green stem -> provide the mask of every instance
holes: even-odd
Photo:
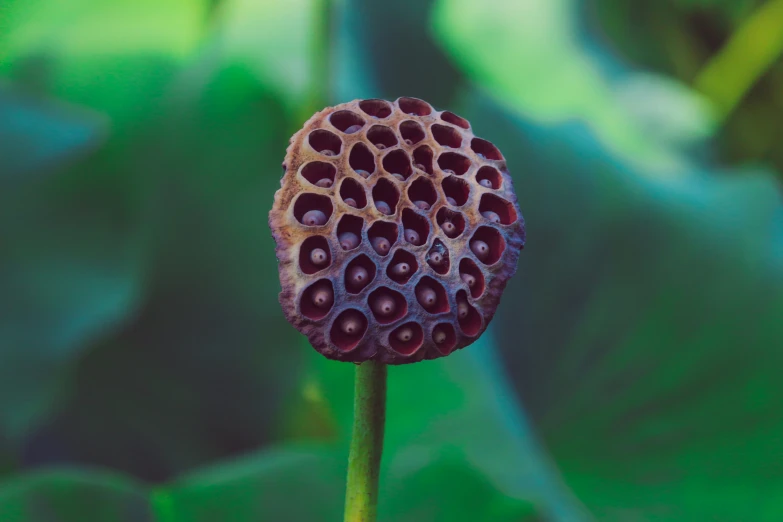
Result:
[[[366,361],[356,367],[353,430],[348,463],[348,468],[344,522],[372,522],[376,520],[379,472],[383,443],[385,415],[387,368],[385,364],[374,361]]]

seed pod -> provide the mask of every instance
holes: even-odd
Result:
[[[375,237],[370,241],[373,247],[376,252],[381,255],[387,255],[391,247],[389,240],[384,237]]]
[[[466,273],[462,273],[461,276],[462,280],[467,284],[469,288],[473,288],[476,282],[476,278],[471,275]]]
[[[343,250],[350,250],[357,247],[360,241],[358,235],[352,232],[343,232],[338,236],[338,240]]]
[[[383,317],[388,317],[393,315],[396,310],[396,304],[394,300],[390,295],[382,294],[377,296],[371,304],[372,308],[376,315]]]
[[[326,216],[323,211],[317,210],[310,210],[304,214],[302,219],[302,223],[308,226],[320,226],[325,224],[327,220]]]
[[[483,261],[487,259],[489,255],[489,246],[484,241],[478,240],[473,240],[470,245],[471,250],[475,254],[477,258]]]
[[[285,316],[322,355],[335,360],[361,362],[370,359],[389,364],[402,364],[446,356],[476,341],[494,314],[508,279],[513,275],[524,240],[524,227],[505,160],[499,150],[488,141],[477,138],[468,122],[450,113],[439,112],[422,100],[401,97],[398,101],[358,100],[328,108],[316,114],[292,137],[283,163],[284,175],[268,219],[276,245],[281,287],[280,300]]]
[[[401,327],[396,333],[397,339],[401,342],[408,342],[414,337],[413,328],[406,326]]]
[[[493,223],[500,223],[501,221],[500,216],[496,213],[492,211],[485,211],[481,213],[482,216],[487,219]]]
[[[435,291],[431,288],[421,285],[416,290],[416,295],[419,302],[425,309],[430,310],[436,306],[437,302],[437,295]]]
[[[316,248],[311,251],[310,256],[310,261],[316,266],[321,266],[325,265],[328,261],[328,255],[322,248]]]
[[[408,263],[402,262],[394,265],[391,269],[392,274],[396,276],[403,276],[407,275],[410,271],[410,266]]]
[[[377,208],[380,213],[387,215],[391,215],[392,211],[390,207],[387,202],[381,201],[376,201],[375,203]]]
[[[356,291],[360,290],[369,283],[369,273],[363,266],[355,265],[350,268],[347,274],[346,283],[352,290]]]
[[[452,222],[447,220],[442,223],[441,227],[446,235],[451,238],[457,236],[457,228]]]
[[[323,284],[314,289],[312,293],[312,302],[316,307],[321,308],[327,308],[332,305],[334,296],[331,286],[327,283],[328,284]]]
[[[412,229],[406,229],[404,232],[404,236],[406,241],[414,245],[420,245],[420,238],[419,233]]]

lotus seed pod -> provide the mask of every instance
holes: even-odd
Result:
[[[419,286],[416,291],[416,295],[419,302],[425,309],[429,310],[434,307],[437,301],[437,296],[436,292],[432,289],[426,286]]]
[[[275,240],[281,286],[280,302],[286,317],[322,355],[335,360],[360,362],[372,359],[389,364],[403,364],[442,357],[473,343],[484,331],[494,315],[509,277],[514,274],[526,232],[505,160],[493,143],[476,137],[468,123],[415,98],[401,98],[393,102],[381,100],[358,100],[327,108],[311,117],[291,139],[283,164],[284,174],[268,220]]]
[[[479,240],[473,240],[470,245],[471,250],[475,254],[477,258],[483,261],[487,259],[489,255],[489,247],[486,242]]]
[[[378,316],[387,317],[393,315],[396,309],[396,304],[394,300],[390,295],[382,294],[377,296],[371,304],[373,310]]]
[[[433,331],[433,339],[437,344],[441,344],[446,341],[447,335],[443,328],[439,324]]]
[[[338,236],[338,240],[340,245],[343,250],[350,250],[357,247],[360,241],[358,235],[352,232],[343,232]]]
[[[388,239],[381,237],[377,237],[372,239],[371,243],[375,251],[380,255],[385,256],[389,252],[391,245]]]
[[[327,308],[332,305],[334,296],[331,286],[326,283],[324,284],[320,284],[312,291],[312,304],[319,308]]]
[[[387,215],[391,215],[392,213],[390,206],[386,202],[382,201],[376,201],[375,203],[377,208],[380,213]]]
[[[308,226],[320,226],[325,224],[327,220],[325,213],[319,210],[310,210],[304,214],[302,219],[302,223]]]
[[[402,262],[393,266],[391,270],[393,274],[399,277],[407,275],[410,271],[410,264]]]
[[[359,331],[361,323],[361,316],[359,312],[349,311],[354,313],[347,313],[344,317],[340,318],[340,323],[339,328],[343,333],[351,335]]]
[[[459,319],[463,319],[467,317],[469,309],[467,302],[463,301],[459,301],[458,304],[458,317]]]
[[[397,339],[402,342],[406,342],[410,341],[413,337],[414,333],[412,327],[404,326],[397,331],[396,334]]]
[[[323,266],[327,264],[328,260],[328,255],[322,248],[316,248],[311,251],[310,256],[310,261],[316,266]]]
[[[457,228],[452,222],[447,220],[442,223],[441,227],[446,235],[451,238],[457,235]]]
[[[487,219],[493,223],[500,223],[501,221],[500,216],[496,213],[492,211],[485,211],[481,213],[482,216]]]
[[[347,273],[346,282],[347,286],[356,291],[360,290],[366,286],[369,282],[369,272],[364,267],[356,265],[351,267]]]

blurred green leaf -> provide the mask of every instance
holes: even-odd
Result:
[[[93,115],[16,91],[4,90],[0,92],[1,123],[3,168],[0,195],[0,279],[0,352],[0,425],[9,443],[15,442],[48,412],[53,402],[62,398],[58,389],[72,361],[97,337],[126,317],[136,301],[141,267],[135,227],[123,221],[133,212],[122,201],[125,195],[111,201],[104,192],[99,197],[74,190],[72,183],[89,177],[89,164],[95,167],[104,151],[94,151],[105,137],[102,122]]]
[[[561,123],[573,120],[587,122],[605,147],[624,160],[643,165],[654,165],[671,176],[673,167],[683,168],[688,164],[672,144],[649,132],[647,125],[640,125],[639,115],[628,112],[626,107],[615,102],[616,90],[621,87],[608,73],[609,67],[580,40],[586,37],[580,32],[580,3],[574,0],[543,2],[511,0],[493,2],[491,10],[481,3],[470,0],[437,0],[433,16],[434,32],[444,49],[470,79],[510,106],[541,124]],[[694,127],[701,130],[699,138],[712,128],[710,116],[697,103],[679,117],[690,117],[676,132],[686,132]],[[677,97],[677,105],[691,105],[696,97]],[[675,127],[676,121],[667,121],[668,127]],[[660,108],[674,112],[676,107]],[[639,102],[650,105],[650,99]]]
[[[153,513],[149,505],[147,492],[139,484],[112,473],[67,469],[29,474],[0,484],[0,520],[7,522],[108,522],[154,522]]]
[[[677,182],[650,181],[620,166],[579,128],[545,131],[526,125],[473,95],[466,95],[464,112],[477,130],[489,137],[506,153],[528,227],[529,247],[521,258],[519,274],[508,287],[496,320],[499,344],[517,390],[570,486],[600,520],[744,520],[751,505],[754,520],[779,520],[783,515],[781,463],[771,457],[783,433],[778,368],[783,364],[781,314],[783,310],[782,199],[769,176],[748,176],[740,180],[695,173]]]
[[[448,506],[454,502],[454,492],[463,480],[474,484],[477,494],[459,508],[465,515],[457,520],[473,520],[481,517],[489,505],[498,506],[498,517],[509,501],[514,506],[511,513],[523,513],[523,506],[533,501],[544,514],[555,520],[583,520],[583,515],[577,503],[562,486],[551,463],[545,458],[516,402],[508,399],[510,392],[501,369],[495,366],[496,356],[488,334],[468,349],[444,359],[390,368],[385,443],[381,482],[381,498],[403,494],[396,489],[414,479],[429,482],[438,473],[440,486],[426,489],[427,502],[417,507],[425,513],[434,506]],[[311,354],[311,369],[305,382],[309,395],[316,394],[327,402],[325,408],[336,418],[340,443],[347,450],[352,418],[353,366],[326,360],[308,347]],[[390,503],[381,505],[394,514],[394,506]],[[459,470],[437,471],[454,467],[459,460]]]

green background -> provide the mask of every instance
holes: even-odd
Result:
[[[473,346],[440,360],[390,369],[386,443],[381,480],[380,521],[783,521],[783,212],[779,182],[783,164],[783,2],[704,0],[532,0],[268,1],[250,0],[0,0],[0,522],[340,521],[351,417],[353,365],[324,360],[285,320],[277,302],[279,286],[267,216],[288,139],[315,110],[355,98],[416,96],[468,118],[477,134],[498,144],[508,161],[527,226],[528,243],[491,327]]]

